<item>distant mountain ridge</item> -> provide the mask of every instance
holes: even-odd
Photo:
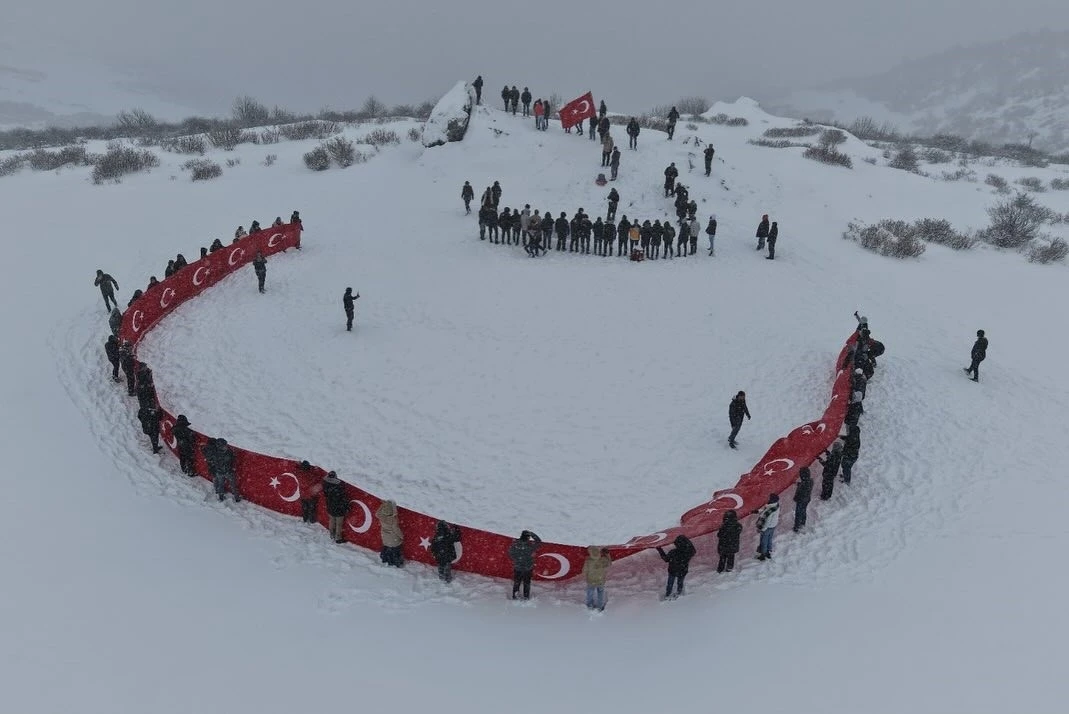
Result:
[[[806,90],[799,90],[765,102],[779,112],[800,113],[817,120],[834,120],[847,123],[860,116],[871,116],[879,122],[891,121],[904,131],[919,134],[952,133],[987,141],[1025,143],[1033,140],[1036,147],[1056,151],[1069,150],[1069,31],[1046,30],[970,47],[957,47],[926,57],[905,62],[890,70],[868,77],[840,80]]]

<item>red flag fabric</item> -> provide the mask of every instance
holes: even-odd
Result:
[[[563,106],[559,112],[562,126],[564,128],[569,128],[577,124],[582,120],[596,116],[593,97],[591,91],[587,93]]]

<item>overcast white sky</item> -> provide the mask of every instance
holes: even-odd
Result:
[[[0,65],[35,68],[58,62],[98,63],[132,71],[167,97],[204,112],[227,112],[235,95],[246,93],[297,110],[356,107],[372,92],[390,104],[436,98],[457,80],[482,74],[492,97],[504,83],[530,86],[535,95],[557,92],[569,97],[590,89],[614,109],[638,111],[692,93],[716,99],[733,99],[741,94],[761,96],[786,86],[809,86],[840,77],[881,71],[900,61],[951,47],[998,39],[1026,30],[1069,29],[1069,3],[1064,0],[810,0],[714,1],[708,0],[601,0],[531,0],[523,3],[485,0],[313,0],[279,3],[244,0],[190,0],[164,3],[159,0],[7,0],[0,25]]]

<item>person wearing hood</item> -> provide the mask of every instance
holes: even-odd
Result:
[[[635,117],[631,117],[626,128],[626,132],[629,138],[629,148],[633,150],[637,150],[637,141],[640,131],[640,126]]]
[[[709,244],[708,254],[711,258],[715,256],[715,238],[718,224],[717,223],[716,214],[712,214],[706,227],[705,231],[707,235]]]
[[[94,286],[99,288],[107,310],[113,307],[117,308],[118,303],[115,297],[114,291],[119,289],[117,281],[109,274],[103,272],[98,268],[94,282]]]
[[[430,552],[436,563],[439,579],[448,584],[453,579],[452,564],[457,558],[456,545],[461,542],[461,531],[458,526],[439,520],[436,525],[436,530],[430,545]]]
[[[859,311],[855,311],[853,314],[858,322],[857,332],[859,333],[863,330],[869,329],[869,322],[867,316],[863,316],[859,314]]]
[[[214,489],[219,501],[225,500],[226,492],[228,485],[236,503],[241,501],[241,497],[238,488],[235,466],[235,454],[224,438],[214,438],[208,440],[202,451]]]
[[[297,467],[297,473],[298,483],[311,481],[312,485],[300,492],[301,497],[302,521],[306,523],[317,523],[317,516],[319,496],[322,492],[322,478],[321,471],[318,475],[315,470],[307,460],[302,460]]]
[[[665,180],[664,183],[664,197],[674,196],[676,192],[675,183],[678,176],[678,170],[673,161],[664,171]]]
[[[258,220],[253,220],[250,225],[250,227],[248,231],[248,235],[253,235],[258,233],[262,231],[260,224]]]
[[[607,197],[608,205],[607,216],[607,220],[611,221],[615,220],[618,204],[620,200],[620,195],[615,187],[609,190],[610,191]]]
[[[717,573],[731,572],[734,567],[736,555],[740,549],[742,527],[735,510],[730,510],[725,513],[723,521],[717,532],[719,559],[717,569]]]
[[[836,440],[829,449],[816,459],[823,465],[822,476],[822,487],[820,495],[820,500],[829,500],[833,495],[835,479],[838,473],[842,459],[843,445],[841,441]]]
[[[778,237],[778,222],[772,222],[767,236],[768,254],[765,259],[774,260],[775,254],[775,248]]]
[[[756,512],[756,528],[760,535],[759,546],[756,556],[758,560],[766,560],[772,558],[773,541],[775,530],[778,525],[780,512],[779,495],[774,493],[769,495],[768,502]]]
[[[760,222],[756,232],[756,235],[758,242],[756,250],[760,251],[764,249],[766,240],[769,234],[770,227],[768,215],[764,214]]]
[[[795,517],[793,527],[793,531],[797,533],[806,524],[808,504],[811,500],[813,484],[809,467],[801,467],[799,471],[799,480],[797,484],[793,499],[795,504]]]
[[[476,106],[481,105],[481,95],[484,82],[480,74],[472,83],[472,87],[474,88],[476,95]]]
[[[188,264],[187,260],[184,258],[183,254],[177,254],[177,255],[174,261],[174,269],[176,273],[187,266]]]
[[[403,535],[399,523],[397,504],[391,500],[385,500],[380,505],[375,514],[379,521],[382,546],[380,553],[381,562],[387,565],[400,568],[405,564],[402,552]]]
[[[529,117],[532,99],[532,95],[528,87],[525,87],[520,95],[520,99],[522,106],[522,117]]]
[[[355,313],[355,302],[360,296],[358,292],[354,297],[351,287],[347,287],[343,295],[343,306],[346,316],[346,330],[351,332]]]
[[[209,247],[209,253],[213,253],[223,249],[224,247],[220,239],[216,238],[212,242]]]
[[[170,259],[165,268],[164,275],[165,273],[165,279],[171,277],[176,272],[176,268],[174,259]]]
[[[266,278],[266,259],[260,251],[257,251],[256,255],[252,263],[255,275],[258,282],[258,290],[262,295],[265,291],[264,285]]]
[[[586,581],[586,605],[588,609],[601,611],[605,609],[606,600],[605,593],[605,585],[608,571],[612,561],[608,551],[598,546],[588,546],[588,556],[583,565],[582,572]]]
[[[128,303],[128,308],[131,307],[138,300],[143,296],[143,291],[140,289],[135,289]]]
[[[614,141],[610,133],[605,133],[602,137],[601,143],[602,145],[602,167],[607,167],[610,165],[610,161],[614,145]]]
[[[512,599],[516,600],[522,585],[522,598],[527,601],[530,597],[530,586],[534,568],[536,554],[541,545],[542,541],[538,535],[528,530],[523,530],[519,538],[513,541],[508,551],[508,555],[513,564],[513,582]]]
[[[136,393],[140,407],[157,407],[157,397],[151,368],[146,363],[137,363],[135,370]]]
[[[843,441],[841,464],[842,481],[847,484],[851,483],[852,473],[852,469],[859,457],[859,453],[861,442],[861,431],[859,426],[855,424],[848,428],[848,432]]]
[[[136,362],[132,345],[127,341],[122,341],[120,345],[119,357],[122,370],[126,378],[127,386],[128,396],[134,396],[137,394],[136,383]]]
[[[661,559],[667,563],[668,576],[665,592],[665,599],[672,599],[684,594],[684,581],[689,569],[689,563],[697,551],[690,539],[683,535],[678,535],[673,542],[674,548],[666,553],[660,546],[656,549]],[[673,587],[676,589],[673,597]]]
[[[744,391],[739,391],[729,404],[729,423],[731,427],[731,431],[728,442],[730,447],[734,449],[737,448],[736,439],[743,422],[743,416],[747,419],[751,418],[747,405]]]
[[[980,363],[986,359],[986,353],[988,346],[988,341],[983,330],[978,330],[976,334],[977,338],[971,350],[971,363],[969,367],[964,368],[965,374],[972,374],[971,381],[978,382],[979,371],[978,371]]]
[[[708,178],[711,174],[712,164],[713,158],[715,154],[715,150],[712,144],[707,144],[707,145],[704,151],[705,173]]]
[[[618,147],[614,145],[610,158],[610,180],[613,181],[617,180],[620,164],[621,154]]]
[[[471,214],[470,205],[471,202],[474,198],[474,190],[469,181],[465,181],[464,185],[462,188],[461,197],[465,207],[466,215]]]
[[[338,477],[335,471],[330,471],[323,480],[322,489],[328,515],[328,526],[332,539],[339,544],[344,542],[344,523],[351,507],[350,500],[345,485]]]
[[[675,106],[673,106],[667,116],[668,121],[667,129],[668,141],[673,139],[677,121],[679,120],[680,114]]]
[[[247,237],[248,233],[246,231],[243,226],[239,226],[236,230],[234,234],[234,239],[239,240],[242,238]]]
[[[112,379],[116,382],[120,381],[118,374],[120,366],[120,347],[117,335],[113,334],[108,336],[105,345],[105,350],[106,356],[112,368]]]
[[[138,411],[137,416],[142,428],[144,434],[149,437],[153,453],[159,453],[162,449],[159,443],[160,429],[160,420],[158,410],[150,406],[142,406]]]
[[[175,444],[181,471],[191,477],[196,475],[195,466],[195,436],[185,415],[179,414],[171,431]]]

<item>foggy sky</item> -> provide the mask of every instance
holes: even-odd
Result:
[[[53,0],[49,2],[12,1],[0,26],[0,64],[31,68],[44,61],[101,64],[132,73],[165,97],[202,112],[226,113],[237,94],[252,94],[262,101],[305,112],[325,107],[356,108],[372,92],[390,105],[437,98],[457,80],[483,74],[488,95],[495,97],[504,83],[530,86],[536,96],[557,92],[568,99],[590,89],[613,110],[638,111],[694,93],[714,99],[733,99],[742,94],[761,97],[785,87],[814,86],[833,79],[879,72],[899,62],[951,47],[1004,38],[1021,31],[1069,28],[1069,3],[1060,0],[928,0],[924,3],[892,0],[730,0],[643,0],[533,0],[521,3],[484,0],[306,0],[302,2],[266,3],[249,0],[188,0],[180,4],[155,0]]]

